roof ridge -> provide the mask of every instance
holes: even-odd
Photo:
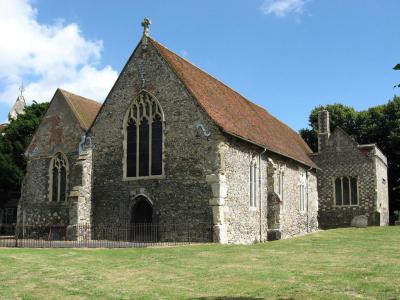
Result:
[[[93,104],[97,104],[100,108],[102,104],[92,99],[87,98],[70,92],[60,88],[57,89],[59,90],[66,100],[72,111],[77,118],[80,125],[84,130],[87,130],[90,126],[91,125],[89,120],[86,120],[84,115],[82,111],[76,107],[74,101],[85,101],[90,103]],[[69,97],[75,97],[75,98],[73,102],[71,98]]]
[[[61,88],[58,88],[61,92],[69,94],[83,99],[84,100],[91,101],[89,102],[94,102],[100,105],[101,105],[101,103],[93,99],[82,96],[71,92]]]
[[[266,108],[248,99],[233,88],[229,86],[225,83],[207,72],[198,66],[194,64],[188,60],[180,56],[170,49],[157,41],[151,37],[148,37],[149,40],[158,44],[166,49],[183,60],[188,63],[202,72],[206,75],[217,81],[226,87],[234,92],[249,103],[249,104],[254,105],[268,113],[268,114],[280,123],[285,126],[291,130],[296,134],[299,135],[299,133],[294,130],[289,126],[270,113]]]
[[[85,122],[84,122],[82,117],[80,113],[79,113],[77,109],[70,99],[68,94],[66,94],[70,92],[64,91],[66,90],[59,89],[62,94],[66,100],[66,101],[70,107],[72,111],[77,118],[82,128],[85,128],[86,126]]]
[[[308,154],[313,152],[301,137],[300,134],[274,116],[265,108],[251,101],[229,86],[192,63],[169,49],[152,38],[148,39],[182,82],[199,104],[211,118],[211,119],[227,133],[259,145],[267,149],[298,161],[306,165],[315,166],[314,162],[309,159]],[[222,101],[218,101],[218,96],[229,100],[229,93],[236,99],[234,104],[243,105],[246,111],[252,112],[250,118],[243,116],[247,127],[251,127],[258,134],[263,137],[264,141],[260,144],[260,139],[254,136],[255,133],[247,134],[237,126],[244,126],[239,124],[234,125],[230,124],[230,129],[226,129],[226,122],[223,121],[220,116],[216,116],[211,110],[216,109],[210,107],[207,103],[207,101],[213,105],[223,104],[225,109],[229,109],[229,102]],[[199,95],[199,87],[190,82],[193,78],[189,79],[187,72],[184,67],[185,64],[195,72],[199,73],[194,81],[200,82],[202,76],[216,86],[209,87],[211,94],[215,92],[218,94],[204,96]],[[277,126],[281,128],[282,133],[278,133],[269,127],[269,133],[266,132],[268,126],[264,125],[268,118]],[[281,143],[285,140],[293,139],[286,144],[292,144],[292,146],[279,144],[280,146],[275,143]],[[276,139],[274,145],[264,140],[269,138]],[[211,97],[209,100],[204,100],[204,97]],[[278,138],[284,133],[285,138]],[[299,151],[304,153],[298,157]],[[230,113],[238,113],[231,110]],[[291,150],[287,148],[294,148]],[[220,90],[218,91],[218,85]],[[199,96],[203,99],[202,101]]]
[[[180,58],[181,59],[188,63],[202,72],[206,75],[210,77],[234,92],[245,100],[254,105],[268,112],[269,111],[265,108],[252,101],[251,101],[244,96],[233,88],[228,85],[219,79],[212,75],[207,72],[200,67],[196,65],[190,61],[179,55],[172,50],[157,41],[151,37],[148,37],[149,40],[156,43]]]

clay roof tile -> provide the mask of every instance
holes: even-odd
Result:
[[[160,54],[211,118],[223,131],[229,134],[256,144],[269,150],[295,160],[309,166],[316,167],[315,163],[309,157],[312,151],[300,136],[299,134],[273,116],[264,109],[251,102],[229,87],[171,51],[149,37],[149,40],[156,48]]]
[[[95,101],[69,92],[61,89],[59,90],[63,95],[67,101],[78,120],[81,126],[84,130],[88,130],[88,129],[92,124],[95,118],[101,107],[101,104]]]

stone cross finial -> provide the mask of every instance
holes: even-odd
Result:
[[[24,90],[25,92],[25,88],[22,82],[19,88],[20,94],[22,97],[23,95]]]
[[[151,20],[147,18],[146,18],[142,21],[141,26],[144,28],[143,33],[144,36],[149,36],[149,32],[150,32],[149,28],[151,24]]]

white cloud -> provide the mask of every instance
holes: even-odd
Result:
[[[302,14],[304,11],[306,3],[310,1],[308,0],[265,0],[263,4],[261,6],[261,11],[266,14],[274,14],[279,17],[283,17],[291,13],[296,14]]]
[[[37,17],[38,11],[33,8],[29,0],[0,0],[0,101],[10,104],[14,102],[18,94],[18,87],[23,81],[25,86],[25,96],[28,101],[35,100],[39,102],[44,101],[49,101],[54,93],[56,88],[60,87],[70,91],[102,102],[116,80],[118,74],[111,66],[99,67],[103,45],[102,41],[92,41],[85,38],[82,34],[78,25],[74,23],[66,24],[60,22],[53,24],[42,24],[38,22]]]

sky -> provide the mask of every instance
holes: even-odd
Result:
[[[156,40],[228,85],[248,99],[263,107],[295,130],[308,126],[308,115],[315,106],[337,103],[342,103],[360,110],[388,102],[400,90],[392,87],[400,82],[400,71],[394,71],[393,67],[400,62],[400,0],[392,0],[167,0],[127,1],[73,0],[65,1],[43,0],[0,0],[0,123],[7,121],[8,112],[19,94],[19,87],[24,84],[24,95],[28,103],[50,101],[57,87],[103,102],[121,70],[140,39],[142,32],[141,22],[146,16],[152,20],[150,35]]]

